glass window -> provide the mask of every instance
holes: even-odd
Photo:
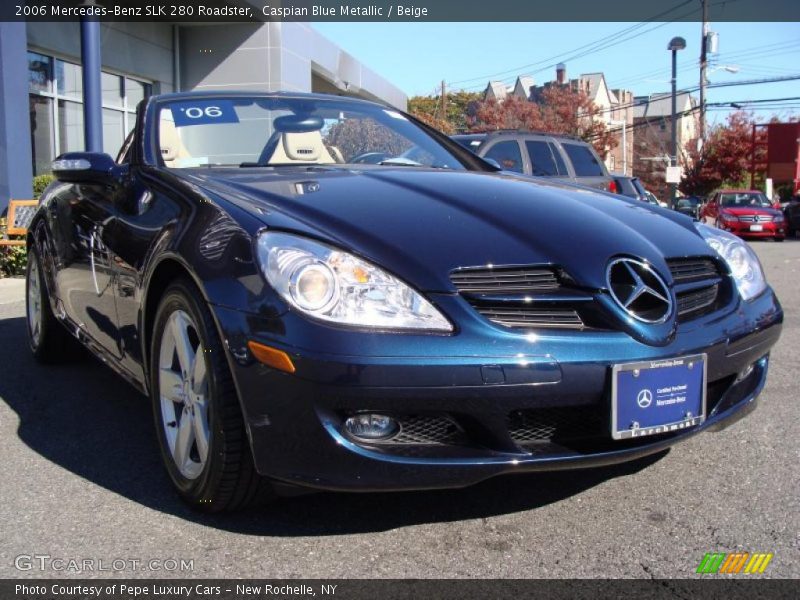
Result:
[[[33,52],[28,52],[29,91],[34,92],[43,92],[47,93],[51,91],[52,67],[52,58]]]
[[[323,99],[267,98],[233,96],[229,98],[199,98],[169,103],[160,111],[159,140],[161,156],[166,166],[176,168],[207,166],[265,167],[340,163],[396,165],[406,167],[429,167],[463,169],[464,165],[434,138],[397,111],[343,99]]]
[[[754,193],[744,192],[742,193],[727,193],[721,194],[721,198],[720,202],[722,206],[729,207],[770,207],[772,204],[763,193]]]
[[[53,99],[31,94],[29,97],[31,141],[32,150],[33,174],[37,175],[49,172],[53,155],[54,142],[52,121]]]
[[[60,144],[59,153],[83,151],[85,146],[84,145],[83,107],[81,103],[62,100],[58,100],[58,107],[59,129]]]
[[[493,145],[484,156],[484,158],[495,160],[503,169],[520,173],[523,173],[523,163],[521,153],[517,141],[502,141]]]
[[[48,172],[53,159],[61,153],[84,150],[82,66],[32,51],[27,52],[33,169],[37,173]],[[103,139],[104,151],[112,155],[116,154],[122,145],[125,134],[135,127],[135,110],[137,103],[151,95],[152,85],[106,72],[101,72]]]
[[[104,105],[122,108],[123,104],[123,100],[122,77],[103,72],[101,75],[102,101]]]
[[[59,95],[75,97],[82,100],[82,68],[78,65],[59,60],[56,60],[56,73],[57,91]]]
[[[131,79],[125,79],[125,90],[127,98],[127,107],[129,111],[135,111],[139,102],[151,95],[150,85]]]
[[[103,109],[103,151],[112,156],[116,156],[121,148],[124,139],[123,124],[123,112],[109,109]]]
[[[576,176],[603,176],[604,172],[600,162],[593,151],[587,146],[578,144],[564,143],[563,146],[568,156],[572,162]]]
[[[553,154],[554,149],[550,144],[545,141],[526,141],[525,143],[531,163],[532,171],[532,175],[537,176],[552,176],[565,175],[566,171],[559,171],[558,165]]]

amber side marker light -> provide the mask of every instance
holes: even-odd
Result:
[[[294,373],[296,369],[289,355],[282,351],[253,341],[248,341],[248,348],[259,362],[279,370],[289,373]]]

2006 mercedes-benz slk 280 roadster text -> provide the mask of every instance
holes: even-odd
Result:
[[[160,448],[172,481],[189,504],[208,510],[233,509],[298,486],[335,490],[398,490],[465,486],[499,474],[603,465],[652,454],[698,432],[723,427],[750,411],[765,383],[770,350],[779,335],[784,314],[752,250],[738,238],[674,212],[579,187],[548,183],[498,170],[444,136],[395,109],[363,101],[323,95],[189,93],[153,97],[139,106],[136,126],[116,161],[104,154],[64,153],[52,165],[57,179],[46,191],[29,231],[27,312],[31,349],[43,363],[63,358],[76,338],[151,399]]]

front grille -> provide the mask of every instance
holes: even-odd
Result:
[[[713,278],[719,276],[719,272],[715,263],[710,259],[698,258],[700,259],[672,259],[667,261],[672,277],[676,284],[689,283]]]
[[[591,405],[589,406],[554,407],[520,410],[510,413],[508,417],[508,426],[509,434],[513,442],[521,446],[534,445],[544,443],[562,443],[607,435],[608,429],[608,422],[599,406]]]
[[[554,271],[548,268],[512,266],[508,267],[463,269],[451,272],[451,280],[459,292],[471,294],[493,294],[497,295],[558,290],[559,283]]]
[[[738,216],[738,220],[742,222],[758,222],[756,223],[773,222],[773,216],[771,215],[742,215]]]
[[[676,286],[676,293],[678,322],[685,322],[701,316],[716,308],[720,292],[721,273],[713,259],[702,258],[671,259],[667,261],[672,276]]]
[[[712,306],[717,299],[719,286],[715,284],[711,286],[683,293],[677,296],[677,307],[679,319],[690,314],[696,314]]]
[[[386,440],[377,440],[373,443],[390,445],[390,444],[413,445],[457,445],[465,443],[465,435],[456,422],[446,415],[410,415],[397,418],[401,429],[396,436]]]

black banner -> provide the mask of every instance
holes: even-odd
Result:
[[[668,599],[683,598],[769,600],[783,598],[796,598],[797,582],[790,580],[763,580],[751,575],[744,579],[640,580],[379,580],[372,579],[356,580],[127,580],[0,580],[0,598],[8,600],[234,600],[324,598],[339,600],[414,600],[519,599],[526,598],[547,599],[594,600],[628,598]]]
[[[3,0],[0,4],[0,21],[67,21],[89,16],[104,21],[197,22],[322,21],[469,22],[576,22],[701,21],[701,0],[567,0],[334,0],[24,0]],[[800,21],[800,3],[796,0],[707,0],[710,21],[767,22]]]

